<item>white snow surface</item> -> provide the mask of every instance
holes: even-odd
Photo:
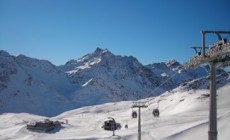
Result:
[[[121,102],[117,102],[109,103],[93,106],[84,107],[77,109],[65,112],[57,116],[50,118],[52,120],[68,120],[68,124],[64,124],[61,128],[55,129],[47,133],[37,132],[33,132],[26,129],[26,123],[33,121],[41,120],[47,117],[24,113],[5,113],[0,115],[0,139],[3,140],[60,140],[137,140],[137,132],[138,124],[137,119],[132,119],[131,116],[133,101],[123,101]],[[169,92],[166,92],[160,96],[140,100],[138,101],[146,102],[147,108],[142,108],[141,112],[142,140],[204,140],[208,139],[208,123],[209,97],[205,95],[209,94],[209,90],[201,89],[203,90],[186,90],[182,87],[179,87]],[[228,84],[218,89],[217,93],[218,109],[218,140],[229,140],[230,136],[230,93],[229,95],[230,88],[230,84]],[[116,122],[121,124],[122,128],[115,131],[115,136],[112,136],[112,131],[106,131],[100,127],[106,117],[113,117],[116,121]],[[152,115],[152,110],[158,106],[157,103],[159,101],[160,118],[155,118]],[[127,124],[128,128],[123,127]],[[137,110],[135,107],[133,110]]]
[[[46,60],[40,60],[35,58],[31,58],[23,55],[13,56],[6,52],[0,50],[0,114],[5,113],[29,113],[39,115],[52,117],[64,112],[81,107],[96,105],[112,102],[138,100],[150,97],[158,96],[179,86],[183,86],[183,90],[198,89],[205,89],[209,88],[209,79],[208,74],[209,69],[206,67],[200,67],[195,70],[186,70],[180,63],[175,60],[171,60],[167,62],[156,63],[146,66],[142,65],[135,57],[129,56],[121,56],[112,54],[109,50],[97,48],[94,52],[76,60],[70,60],[64,65],[60,66],[56,66]],[[221,87],[230,82],[229,74],[223,70],[217,70],[217,88]]]

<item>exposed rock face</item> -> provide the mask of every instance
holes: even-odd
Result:
[[[208,77],[203,77],[208,75],[209,71],[208,67],[200,67],[195,70],[186,70],[180,63],[175,60],[171,60],[164,63],[155,63],[150,65],[144,66],[135,58],[131,56],[119,56],[112,54],[109,50],[97,48],[94,53],[88,54],[77,60],[70,60],[64,65],[60,66],[56,66],[46,60],[40,60],[27,57],[23,55],[13,56],[4,51],[0,51],[0,113],[9,112],[27,112],[40,115],[51,116],[56,115],[64,111],[84,106],[93,105],[109,102],[127,100],[135,100],[159,95],[166,91],[177,87],[183,85],[187,88],[207,88],[209,81]],[[229,74],[222,70],[218,70],[218,81],[219,87],[229,82]],[[187,82],[192,80],[195,82]]]

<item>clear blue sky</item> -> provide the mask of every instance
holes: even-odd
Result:
[[[166,61],[173,58],[182,63],[186,62],[194,53],[190,46],[201,46],[201,39],[200,30],[230,30],[230,0],[0,0],[0,50],[5,50],[14,55],[23,54],[35,58],[48,60],[57,65],[65,64],[68,60],[79,58],[88,53],[92,53],[97,47],[109,49],[113,53],[117,55],[127,56],[131,55],[135,57],[143,64],[147,64]]]

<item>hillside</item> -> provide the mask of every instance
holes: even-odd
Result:
[[[60,66],[56,66],[46,60],[41,60],[34,58],[30,58],[23,55],[13,56],[4,51],[0,51],[0,113],[23,113],[23,112],[47,116],[55,116],[65,111],[81,107],[101,104],[111,102],[135,100],[143,99],[149,97],[154,97],[160,95],[166,91],[169,91],[181,85],[185,85],[188,81],[193,80],[200,84],[194,87],[207,89],[208,87],[209,80],[207,76],[209,72],[208,67],[200,67],[196,70],[185,70],[181,64],[175,60],[171,60],[167,62],[157,63],[145,66],[140,63],[135,57],[129,56],[123,56],[115,55],[108,50],[97,48],[93,53],[87,54],[81,58],[75,60],[73,59],[69,61],[64,65]],[[218,72],[218,79],[219,87],[221,87],[230,81],[227,78],[229,74],[220,69]],[[194,88],[191,84],[187,89]]]
[[[53,140],[73,139],[80,140],[130,140],[137,139],[137,119],[132,119],[131,116],[133,101],[123,101],[121,102],[117,102],[85,107],[65,112],[52,118],[54,120],[68,120],[68,124],[64,124],[60,129],[56,129],[48,133],[33,132],[26,129],[26,123],[29,121],[34,121],[46,118],[45,117],[24,113],[15,114],[13,113],[7,113],[0,115],[0,121],[1,125],[0,130],[0,139],[5,140],[9,139],[34,140],[52,139]],[[153,98],[149,98],[139,101],[147,102],[148,107],[141,110],[142,116],[142,139],[147,140],[191,140],[195,139],[200,140],[208,139],[208,111],[209,99],[206,95],[210,92],[204,89],[202,90],[197,89],[185,90],[183,86],[181,86],[169,92],[166,92],[160,96]],[[230,87],[229,83],[221,88],[219,88],[217,92],[218,108],[218,139],[223,140],[228,140],[230,136],[229,132],[230,128],[229,124],[230,118],[230,95],[229,93]],[[103,120],[108,117],[113,117],[117,122],[121,124],[121,129],[115,131],[116,136],[112,136],[112,132],[103,130],[101,127]],[[157,107],[157,102],[160,101],[159,107],[160,113],[160,117],[155,119],[152,115],[152,110]],[[127,124],[128,128],[123,127]]]
[[[32,58],[29,58],[23,55],[20,55],[16,57],[10,55],[6,52],[0,51],[0,73],[1,71],[0,80],[0,113],[9,112],[13,112],[17,113],[26,112],[35,114],[46,115],[56,115],[61,112],[66,111],[66,109],[71,107],[71,100],[72,91],[80,87],[70,84],[68,77],[59,69],[48,61],[44,60],[40,60]]]

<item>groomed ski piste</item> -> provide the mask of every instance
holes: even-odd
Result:
[[[65,112],[59,115],[48,119],[57,120],[68,120],[68,124],[64,124],[60,127],[46,133],[42,132],[34,132],[26,129],[26,124],[31,121],[35,121],[43,119],[47,117],[24,113],[5,113],[0,115],[0,139],[3,140],[136,140],[138,135],[138,118],[134,119],[131,117],[133,101],[123,101],[121,102],[117,102],[85,107]],[[142,140],[208,140],[209,96],[209,90],[191,90],[187,91],[181,87],[179,87],[171,91],[166,92],[160,96],[153,98],[148,98],[139,101],[147,103],[148,107],[141,109],[141,122]],[[218,140],[229,140],[230,136],[230,83],[217,90],[218,112]],[[115,131],[115,137],[112,131],[107,131],[102,128],[103,120],[108,117],[113,117],[116,121],[116,122],[121,124],[121,129]],[[160,114],[159,118],[154,118],[152,114],[152,110],[157,107],[157,102],[160,101],[159,106]],[[129,128],[124,128],[126,124]],[[134,110],[138,111],[134,108]]]

